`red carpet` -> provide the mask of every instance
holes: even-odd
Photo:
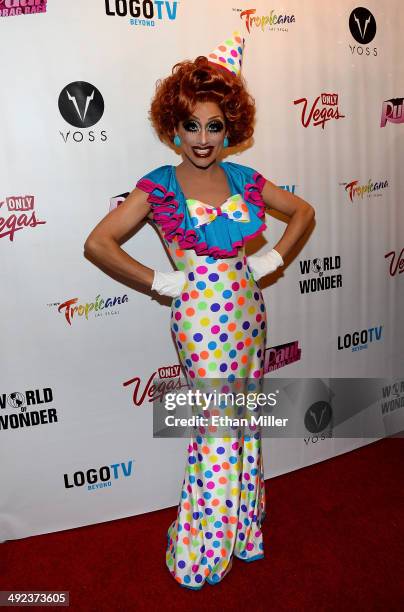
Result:
[[[70,609],[81,611],[198,610],[291,611],[392,611],[404,609],[403,518],[403,474],[404,438],[388,438],[327,461],[266,481],[268,515],[264,525],[265,559],[248,564],[234,558],[232,570],[221,583],[213,586],[206,584],[200,592],[179,587],[163,565],[167,527],[176,515],[176,507],[148,514],[87,527],[0,544],[0,590],[70,590]]]

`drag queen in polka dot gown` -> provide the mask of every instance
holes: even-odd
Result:
[[[139,179],[133,191],[121,205],[100,222],[87,239],[85,249],[100,263],[111,267],[129,281],[136,279],[158,294],[172,297],[171,330],[189,387],[193,390],[219,390],[231,397],[239,389],[244,409],[249,407],[245,392],[259,392],[263,381],[267,323],[265,304],[257,281],[284,263],[282,258],[301,236],[314,216],[314,209],[300,198],[277,187],[251,166],[221,160],[224,148],[247,144],[254,132],[255,104],[240,73],[244,41],[236,31],[210,54],[175,64],[169,76],[156,82],[156,90],[150,106],[149,117],[160,140],[181,154],[182,162],[178,165],[161,165]],[[171,575],[181,587],[196,589],[220,583],[231,568],[235,557],[246,563],[264,558],[262,526],[265,515],[265,495],[260,428],[247,420],[246,426],[236,423],[231,431],[215,430],[204,423],[195,425],[189,441],[185,473],[176,518],[167,530],[166,564]],[[152,269],[131,258],[117,248],[131,230],[147,216],[159,233],[175,271],[166,272]],[[266,205],[293,217],[287,231],[272,250],[261,255],[246,255],[246,243],[266,230],[265,211]],[[206,413],[207,417],[221,412],[226,416],[229,407],[215,400]]]
[[[153,219],[178,270],[184,271],[187,279],[181,295],[172,302],[171,327],[182,363],[191,386],[207,377],[220,378],[230,382],[239,379],[261,380],[263,373],[263,361],[266,338],[266,312],[263,297],[247,263],[244,244],[265,229],[265,214],[261,191],[265,180],[256,170],[231,162],[222,162],[232,196],[218,210],[213,210],[201,202],[186,199],[176,179],[175,167],[167,165],[156,169],[138,181],[137,187],[148,193],[153,213]],[[233,555],[245,561],[257,560],[265,556],[261,526],[265,513],[265,495],[260,433],[248,436],[222,438],[199,434],[192,437],[188,447],[188,459],[177,517],[168,530],[167,565],[174,578],[182,585],[197,589],[206,581],[212,584],[220,581],[230,569]]]

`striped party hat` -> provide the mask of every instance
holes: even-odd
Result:
[[[209,62],[225,69],[238,77],[241,71],[243,50],[245,41],[239,32],[235,31],[232,36],[228,38],[214,49],[213,52],[209,53],[207,57]]]

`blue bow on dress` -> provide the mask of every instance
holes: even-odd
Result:
[[[231,195],[220,207],[213,207],[195,199],[187,199],[186,202],[191,219],[194,227],[198,227],[202,225],[208,224],[215,220],[217,216],[222,216],[238,222],[250,222],[250,217],[247,205],[240,194]]]

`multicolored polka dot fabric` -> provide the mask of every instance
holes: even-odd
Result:
[[[179,585],[199,590],[206,582],[213,584],[221,581],[231,567],[233,556],[248,562],[264,557],[264,551],[261,524],[265,515],[265,493],[260,431],[245,436],[239,431],[237,436],[222,438],[198,432],[190,438],[186,470],[176,520],[169,526],[166,556],[167,567]],[[187,277],[187,282],[180,297],[172,300],[171,329],[176,342],[180,358],[191,386],[216,377],[229,384],[239,379],[262,380],[266,339],[266,312],[264,300],[247,264],[244,247],[240,247],[237,257],[221,259],[196,255],[192,249],[180,250],[174,242],[167,245],[178,270],[183,270]]]
[[[250,222],[250,217],[247,205],[244,201],[241,194],[234,194],[224,201],[220,207],[215,207],[209,206],[198,200],[189,198],[185,200],[189,211],[192,222],[194,227],[198,227],[202,225],[210,223],[216,219],[219,214],[238,222],[246,223]]]
[[[233,35],[215,48],[214,51],[207,55],[209,62],[213,63],[225,69],[238,76],[241,72],[242,58],[244,46],[244,40],[237,30]]]

